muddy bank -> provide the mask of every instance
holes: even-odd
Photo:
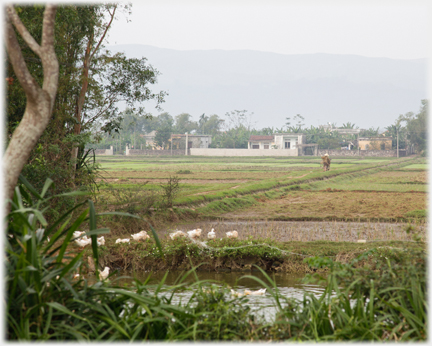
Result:
[[[314,268],[305,259],[317,256],[330,258],[338,262],[347,263],[361,254],[375,248],[380,254],[395,248],[404,249],[422,246],[416,243],[398,242],[354,243],[311,242],[306,245],[302,242],[273,243],[261,244],[257,242],[228,239],[222,239],[215,242],[213,246],[202,246],[203,242],[194,243],[185,238],[178,241],[162,242],[163,258],[155,244],[151,240],[140,243],[116,244],[102,248],[99,259],[101,267],[107,266],[113,269],[156,272],[171,270],[188,270],[194,267],[198,267],[197,271],[222,272],[250,272],[259,271],[258,267],[267,272],[284,273],[313,273],[319,271],[326,271],[327,268]],[[367,263],[373,267],[374,262],[372,257],[366,260],[359,261],[355,266],[363,266]]]
[[[176,256],[167,258],[165,261],[159,258],[143,260],[137,260],[125,254],[114,254],[112,255],[105,255],[99,259],[102,266],[108,266],[113,269],[154,272],[167,271],[185,271],[197,267],[197,271],[203,271],[220,273],[227,272],[242,272],[246,273],[259,272],[258,267],[267,272],[288,273],[313,273],[318,270],[312,268],[307,264],[303,262],[303,258],[297,260],[291,259],[268,260],[261,258],[213,258],[191,259],[185,256]],[[326,271],[326,269],[319,269],[318,271]]]

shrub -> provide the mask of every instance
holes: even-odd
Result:
[[[157,191],[145,189],[147,182],[131,187],[124,187],[116,188],[111,185],[108,185],[107,193],[110,197],[100,201],[101,204],[111,204],[116,212],[124,212],[132,214],[146,214],[160,199],[160,193]]]
[[[180,191],[180,183],[179,185],[180,180],[177,176],[173,176],[173,177],[170,176],[165,184],[161,184],[160,186],[163,190],[162,197],[163,202],[162,203],[163,206],[168,208],[172,208],[174,199]]]

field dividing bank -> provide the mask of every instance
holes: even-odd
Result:
[[[321,172],[313,173],[301,179],[293,179],[289,181],[268,182],[266,186],[254,186],[230,192],[225,192],[224,198],[211,200],[212,196],[204,196],[202,203],[194,209],[200,214],[211,218],[249,220],[322,220],[367,221],[371,220],[392,221],[403,220],[410,216],[408,212],[426,209],[426,172],[410,172],[402,173],[403,177],[397,181],[387,183],[385,182],[373,184],[366,179],[367,177],[396,175],[400,174],[397,170],[411,163],[404,161],[397,163],[341,170],[328,174]],[[372,197],[369,193],[375,193]]]
[[[361,221],[375,220],[390,221],[403,220],[410,216],[406,213],[414,212],[415,216],[421,215],[425,209],[427,181],[426,171],[420,167],[426,163],[424,158],[412,157],[396,159],[333,159],[330,172],[322,172],[317,157],[303,158],[290,158],[286,160],[266,158],[252,158],[246,167],[244,161],[236,165],[237,158],[200,158],[148,159],[147,165],[151,165],[146,169],[129,171],[136,163],[140,164],[148,158],[134,158],[129,162],[129,158],[102,160],[104,171],[103,176],[111,189],[128,190],[140,189],[155,193],[169,177],[176,176],[180,178],[181,189],[173,202],[175,216],[169,217],[176,221],[191,221],[195,219],[292,220],[328,220]],[[118,204],[119,200],[113,200],[109,189],[102,187],[101,195],[106,201],[105,206]],[[276,165],[279,170],[271,171],[272,165]],[[311,163],[317,164],[316,168],[308,168]],[[115,162],[122,167],[109,166]],[[231,167],[229,171],[225,169],[228,163]],[[255,166],[265,162],[267,166]],[[216,165],[222,171],[214,171]],[[350,165],[342,167],[342,162]],[[280,168],[282,162],[285,166]]]
[[[192,166],[189,162],[182,165],[182,170],[176,171],[177,165],[163,166],[164,170],[159,172],[154,168],[147,170],[129,172],[123,170],[128,168],[126,162],[122,162],[122,169],[117,171],[107,171],[103,176],[113,186],[120,187],[126,184],[131,187],[134,183],[141,184],[147,181],[147,187],[150,188],[178,172],[189,172],[189,174],[178,174],[176,175],[184,181],[182,190],[173,204],[178,207],[193,208],[214,201],[232,197],[235,198],[273,190],[278,188],[297,185],[331,178],[344,174],[356,173],[388,165],[402,165],[406,160],[410,161],[414,159],[386,160],[380,159],[373,163],[362,164],[363,160],[353,160],[350,165],[354,168],[344,167],[335,163],[330,172],[322,172],[319,167],[319,161],[314,157],[309,160],[316,162],[316,168],[298,166],[299,162],[306,165],[309,163],[307,159],[291,160],[285,163],[285,172],[278,171],[274,172],[270,170],[272,162],[267,163],[270,167],[264,165],[258,173],[255,166],[250,166],[248,170],[244,171],[244,166],[232,166],[229,172],[224,171],[214,172],[208,165],[209,157],[202,162],[197,159]],[[206,192],[205,182],[212,180],[227,183],[231,180],[240,178],[244,180],[239,184],[232,182],[236,185],[214,187],[214,183]],[[223,168],[224,163],[218,158],[219,168]],[[202,184],[198,192],[194,185]],[[152,162],[156,164],[157,162],[152,157]],[[106,161],[102,168],[106,169]],[[275,160],[278,164],[282,160]],[[295,167],[290,164],[296,162]],[[179,162],[178,157],[174,162]],[[225,158],[229,161],[233,158]]]

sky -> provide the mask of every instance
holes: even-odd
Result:
[[[432,1],[422,0],[323,0],[319,1],[315,0],[198,0],[146,0],[133,2],[131,15],[121,14],[113,25],[108,38],[109,45],[124,44],[140,44],[179,50],[252,50],[285,54],[309,54],[320,53],[361,55],[359,56],[399,59],[417,59],[431,56],[430,32],[432,28],[429,24],[432,12]],[[169,109],[169,97],[164,107]]]
[[[333,54],[352,54],[370,57],[385,57],[397,59],[415,59],[430,56],[430,46],[429,41],[431,8],[426,0],[382,0],[344,1],[328,0],[316,1],[306,0],[278,1],[274,0],[260,1],[255,0],[209,1],[186,0],[182,1],[162,0],[133,1],[131,16],[120,15],[118,20],[113,24],[109,39],[109,44],[141,44],[180,50],[205,50],[216,49],[231,50],[246,49],[288,54],[328,53]]]

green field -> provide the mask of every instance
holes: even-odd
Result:
[[[134,204],[139,205],[150,198],[155,198],[152,207],[158,209],[158,202],[163,194],[161,186],[165,185],[171,177],[178,177],[180,181],[180,189],[173,200],[176,215],[175,220],[192,218],[236,218],[250,220],[264,219],[345,220],[375,220],[379,219],[390,220],[403,219],[407,213],[426,209],[427,175],[426,159],[414,157],[406,158],[333,158],[330,172],[324,172],[320,166],[321,159],[317,157],[190,157],[123,157],[97,157],[102,169],[102,177],[105,184],[101,187],[99,196],[107,210],[122,210],[122,204],[129,207]]]

